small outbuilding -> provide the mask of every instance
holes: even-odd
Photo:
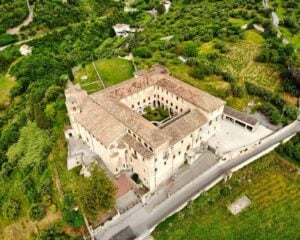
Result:
[[[257,119],[244,113],[234,109],[227,106],[225,106],[224,109],[223,115],[223,119],[232,121],[233,123],[237,124],[246,129],[253,132],[254,131],[257,129],[260,123]]]
[[[127,37],[129,33],[130,32],[131,32],[130,26],[127,24],[117,24],[113,26],[113,28],[116,34],[116,36],[121,37]]]
[[[167,0],[161,0],[160,3],[160,4],[164,5],[165,9],[165,12],[168,13],[171,6],[171,1]]]
[[[243,196],[243,197],[237,200],[228,207],[230,211],[233,215],[236,215],[241,212],[246,208],[251,205],[251,201],[247,196]]]
[[[33,54],[32,53],[32,47],[29,46],[24,44],[24,45],[21,46],[19,50],[21,54],[21,55],[25,56]]]

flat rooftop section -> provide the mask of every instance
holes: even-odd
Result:
[[[251,205],[252,202],[251,201],[247,196],[243,196],[243,197],[237,200],[228,207],[228,208],[233,215],[236,215],[241,212],[246,208]]]
[[[250,125],[254,126],[259,123],[259,120],[247,114],[234,109],[227,106],[225,106],[224,109],[224,114],[234,117],[234,118],[242,121]]]
[[[217,130],[216,135],[211,138],[208,142],[209,145],[215,149],[220,153],[224,153],[244,146],[251,144],[273,133],[273,131],[259,124],[257,128],[254,132],[252,132],[242,127],[237,124],[232,123],[231,121],[222,119],[219,129]]]
[[[133,184],[126,174],[123,174],[116,178],[115,182],[114,182],[117,188],[117,193],[115,198],[117,199],[124,195],[134,188],[134,186]]]
[[[130,227],[127,227],[125,228],[116,234],[111,238],[109,239],[112,240],[132,240],[136,239],[137,236],[134,233]]]

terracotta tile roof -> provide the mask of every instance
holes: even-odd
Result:
[[[174,144],[178,142],[182,139],[196,130],[208,122],[207,118],[199,111],[200,110],[194,109],[189,112],[181,117],[180,117],[170,124],[169,124],[162,128],[162,132],[170,136],[172,139],[170,143]]]
[[[135,142],[126,135],[128,128],[155,150],[157,148],[171,142],[175,142],[192,132],[197,128],[205,124],[207,120],[201,111],[212,112],[225,104],[225,102],[207,93],[189,85],[169,75],[169,71],[164,67],[160,65],[156,65],[143,75],[105,89],[93,94],[88,95],[76,85],[67,87],[69,88],[65,91],[68,103],[75,101],[80,104],[81,112],[75,115],[75,119],[103,144],[108,147],[116,141],[119,142],[123,139],[127,144],[133,144],[139,149],[140,153],[150,157],[149,150],[145,149],[144,145],[140,146],[137,141]],[[195,106],[189,113],[177,119],[170,124],[161,129],[157,127],[121,102],[121,99],[144,89],[150,86],[159,86],[172,93],[181,97]]]
[[[259,122],[260,121],[255,118],[244,113],[234,109],[227,106],[225,106],[224,109],[224,113],[235,118],[240,120],[252,126],[254,126],[259,123]]]

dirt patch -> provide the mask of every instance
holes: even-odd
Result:
[[[3,234],[0,239],[7,240],[21,240],[30,239],[31,236],[37,235],[40,230],[45,228],[47,226],[55,222],[59,219],[61,218],[61,214],[59,212],[53,213],[49,211],[48,210],[47,214],[41,221],[37,222],[33,222],[26,217],[25,217],[14,223],[8,226],[4,229]]]

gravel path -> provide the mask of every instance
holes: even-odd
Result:
[[[29,12],[29,13],[27,17],[23,22],[23,23],[18,26],[11,28],[6,31],[7,33],[13,35],[18,34],[21,28],[21,27],[29,25],[33,20],[34,6],[35,5],[30,5],[29,0],[27,0],[27,4]]]

